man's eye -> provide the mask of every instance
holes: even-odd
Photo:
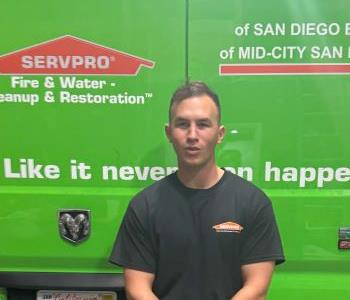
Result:
[[[210,125],[210,124],[206,122],[200,122],[202,123],[198,123],[197,125],[199,128],[203,128],[211,126]]]
[[[185,128],[189,125],[185,122],[178,122],[177,124],[176,122],[176,127],[183,128]]]

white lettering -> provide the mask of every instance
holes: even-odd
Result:
[[[23,76],[12,76],[11,79],[11,88],[38,88],[39,86],[39,82],[38,80],[34,80],[24,79]]]
[[[282,180],[282,181],[289,182],[289,181],[296,182],[298,179],[298,173],[296,168],[290,167],[288,167],[283,169]]]
[[[272,180],[272,176],[274,177],[273,181],[280,181],[280,173],[281,173],[279,168],[277,167],[272,167],[272,163],[269,161],[268,160],[265,164],[265,181],[270,181]]]
[[[328,35],[335,36],[339,34],[340,32],[340,28],[339,24],[335,23],[328,24],[324,23],[291,23],[290,30],[290,34],[296,36],[296,35],[307,36],[316,36],[314,35],[324,36]]]
[[[134,178],[134,169],[132,167],[128,166],[125,166],[121,167],[119,171],[119,175],[122,180],[133,180]]]
[[[82,80],[80,80],[75,77],[59,77],[61,87],[63,88],[67,88],[86,89],[101,89],[108,83],[104,80],[93,80],[86,78]]]
[[[164,178],[165,175],[164,168],[160,167],[153,167],[151,170],[150,175],[151,179],[156,181],[161,179]]]
[[[60,168],[56,165],[44,165],[35,163],[34,159],[28,158],[30,159],[22,159],[24,158],[19,159],[18,171],[16,172],[13,171],[12,160],[9,158],[4,158],[4,168],[5,178],[18,178],[41,179],[58,179],[60,176]]]
[[[47,56],[47,68],[51,69],[52,68],[58,68],[57,57],[55,56]]]
[[[350,35],[350,23],[345,23],[345,35]]]
[[[113,166],[103,166],[102,169],[102,178],[103,180],[107,180],[111,179],[114,180],[118,180],[118,171],[117,167]],[[109,175],[110,173],[111,175],[111,176]]]
[[[86,94],[72,94],[66,91],[60,91],[60,103],[69,103],[92,104],[103,104],[107,103],[114,104],[125,104],[136,105],[145,103],[145,96],[140,95],[134,96],[136,95],[128,95],[127,91],[123,94],[109,95],[96,95],[88,93]]]
[[[256,23],[254,26],[254,35],[259,36],[266,36],[270,35],[272,36],[285,35],[285,24],[283,23],[278,23],[274,24],[268,23],[265,25],[260,23]]]
[[[0,103],[4,102],[15,103],[24,103],[32,105],[32,106],[39,102],[39,95],[35,94],[0,94]]]
[[[340,182],[343,182],[350,181],[350,168],[346,168],[342,167],[344,168],[338,168],[335,173],[335,179]]]
[[[239,59],[262,59],[266,57],[267,52],[265,48],[263,47],[257,46],[259,47],[239,47]]]
[[[75,55],[71,56],[69,55],[65,56],[61,55],[56,56],[52,55],[44,56],[42,55],[38,56],[34,56],[26,55],[21,57],[21,67],[28,69],[32,68],[37,69],[70,69],[68,68],[76,69],[80,68],[89,69],[108,69],[110,66],[110,57],[101,55],[102,56],[83,56]]]
[[[20,173],[16,173],[12,171],[12,164],[11,159],[7,158],[5,158],[4,161],[4,172],[5,178],[20,178],[21,176],[21,174]]]
[[[299,187],[305,187],[307,183],[315,182],[317,187],[324,187],[325,183],[336,181],[343,182],[350,181],[350,169],[344,167],[336,169],[329,167],[321,167],[317,168],[309,167],[301,167],[300,169],[293,167],[288,167],[281,169],[278,167],[272,167],[271,161],[270,163],[269,161],[265,163],[265,181],[273,181],[277,182],[281,181],[288,182],[298,182]]]
[[[331,47],[326,47],[328,46],[322,47],[315,46],[311,47],[311,57],[314,59],[324,59],[333,58],[331,59],[338,58],[342,58],[343,56],[343,47],[341,46],[335,47],[337,46]]]
[[[308,167],[306,168],[301,168],[300,171],[300,177],[299,186],[301,187],[305,187],[306,182],[313,182],[316,178],[316,172],[315,168]]]
[[[328,168],[319,168],[318,170],[317,183],[317,187],[323,187],[324,183],[325,182],[329,182],[333,180],[334,176],[334,171],[332,168],[326,167]]]
[[[144,167],[144,168],[136,166],[135,168],[135,172],[138,179],[139,180],[143,180],[141,181],[147,180],[147,176],[148,178],[150,168],[148,167]]]
[[[25,68],[33,68],[33,64],[32,57],[30,56],[22,56],[22,67]]]

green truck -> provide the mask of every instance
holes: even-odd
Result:
[[[219,93],[222,106],[222,120],[227,132],[224,142],[216,150],[219,165],[253,182],[265,191],[272,200],[280,231],[287,261],[276,269],[267,299],[350,299],[350,79],[350,23],[348,1],[285,0],[251,1],[236,0],[130,1],[125,0],[79,1],[5,1],[1,2],[0,85],[0,299],[124,299],[122,270],[107,261],[124,213],[132,196],[144,187],[176,170],[176,158],[164,134],[170,96],[176,87],[188,80],[202,80]]]

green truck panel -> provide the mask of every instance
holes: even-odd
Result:
[[[68,274],[121,274],[122,270],[107,261],[123,215],[132,196],[144,187],[174,171],[176,157],[164,134],[164,125],[167,121],[169,98],[176,87],[188,80],[203,80],[219,94],[222,107],[222,121],[226,128],[225,140],[217,149],[218,164],[255,183],[265,191],[272,200],[284,246],[286,262],[276,269],[267,299],[348,299],[350,295],[350,249],[339,250],[340,228],[350,227],[350,142],[349,138],[350,92],[349,76],[350,34],[349,3],[344,0],[329,1],[269,0],[264,2],[223,0],[219,3],[207,0],[167,1],[71,1],[49,2],[36,0],[22,3],[2,2],[0,58],[0,285],[0,299],[6,299],[6,285],[6,273],[16,274],[38,272]],[[91,219],[90,236],[78,246],[60,238],[59,231],[59,212],[63,209],[89,209]],[[52,58],[31,58],[31,47],[46,47],[46,42],[56,42],[66,45],[61,52],[44,52]],[[134,74],[104,73],[108,65],[118,65],[124,54],[128,57],[124,72],[133,63],[142,61]],[[26,55],[21,71],[13,71],[16,55]],[[73,57],[80,48],[84,61]],[[33,65],[38,74],[25,73]],[[350,237],[343,234],[341,239],[350,244]],[[103,58],[94,57],[99,50]],[[57,66],[59,73],[52,73]]]

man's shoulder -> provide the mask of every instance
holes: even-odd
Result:
[[[157,181],[147,186],[140,191],[135,195],[131,201],[130,205],[135,206],[145,205],[149,205],[153,204],[165,193],[170,192],[170,191],[174,184],[174,179],[175,173],[172,173]]]
[[[267,204],[271,201],[269,199],[266,195],[262,190],[253,183],[229,171],[225,171],[226,173],[226,188],[228,191],[230,193],[240,200],[241,200],[250,205],[254,203]]]
[[[262,191],[256,185],[249,181],[235,174],[230,171],[225,170],[225,178],[227,183],[227,187],[230,188],[237,190],[235,191],[240,191],[248,194],[257,192],[258,191]]]

